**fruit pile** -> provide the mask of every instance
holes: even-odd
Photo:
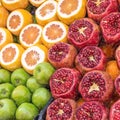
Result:
[[[48,120],[114,120],[120,120],[120,0],[36,0],[0,0],[0,67],[0,119],[5,120],[33,120],[44,107],[51,97],[51,95],[54,99],[47,109],[45,118]]]

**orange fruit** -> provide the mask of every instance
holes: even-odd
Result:
[[[67,42],[67,41],[68,26],[67,25],[59,21],[53,21],[49,23],[44,26],[42,33],[42,43],[49,48],[53,45],[58,42]]]
[[[21,57],[24,51],[24,49],[20,44],[14,43],[10,43],[8,44],[1,49],[0,56],[0,62],[2,67],[10,71],[14,71],[16,69],[21,67]]]
[[[108,62],[106,66],[106,72],[111,76],[114,81],[115,79],[120,73],[120,69],[118,67],[116,60],[112,60]]]
[[[36,65],[42,62],[47,61],[47,54],[48,50],[45,46],[41,45],[34,45],[36,46],[32,46],[26,49],[24,53],[22,54],[21,61],[23,67],[28,73],[33,75],[33,71]]]
[[[58,20],[57,13],[57,2],[53,0],[50,0],[46,1],[42,4],[36,9],[35,16],[37,23],[44,26],[46,24],[52,21],[57,20]]]
[[[26,8],[27,7],[29,3],[28,0],[1,0],[2,5],[7,9],[10,11],[11,11],[22,8]]]
[[[7,20],[9,13],[3,6],[0,6],[0,27],[6,27]]]
[[[19,37],[20,44],[25,48],[27,48],[39,43],[41,43],[41,41],[42,27],[40,25],[36,24],[30,24],[26,26],[21,30]]]
[[[75,20],[81,18],[85,17],[86,13],[86,0],[60,0],[58,1],[57,14],[59,19],[63,22],[69,25],[71,23]]]
[[[0,28],[0,50],[6,45],[9,43],[12,43],[13,41],[13,37],[11,33],[8,29],[1,27]]]
[[[29,0],[29,1],[31,4],[32,5],[36,7],[39,7],[42,3],[46,1],[47,0]]]
[[[22,9],[18,9],[13,11],[9,14],[7,21],[7,26],[8,30],[12,32],[14,35],[18,36],[23,27],[24,27],[29,24],[33,22],[32,15],[26,10]]]

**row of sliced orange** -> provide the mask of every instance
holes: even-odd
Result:
[[[25,50],[20,44],[16,43],[10,43],[8,44],[1,49],[0,54],[0,61],[1,67],[2,67],[10,71],[13,71],[18,68],[23,67],[29,74],[33,74],[33,71],[35,67],[38,63],[40,63],[44,61],[47,61],[47,55],[48,49],[44,46],[39,44],[28,48],[28,49]]]

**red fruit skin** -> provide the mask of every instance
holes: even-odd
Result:
[[[117,62],[118,67],[120,68],[120,45],[116,48],[115,53],[115,58]]]
[[[75,118],[75,120],[108,120],[108,109],[103,103],[96,101],[88,101],[90,102],[85,102],[76,109]]]
[[[109,118],[109,120],[120,120],[120,99],[117,100],[117,101],[113,103],[110,109]]]
[[[95,46],[88,46],[84,47],[84,48],[80,50],[75,59],[75,63],[76,67],[80,72],[84,74],[86,72],[93,70],[104,70],[106,62],[107,61],[106,58],[105,54],[103,52],[99,47]],[[101,55],[101,57],[98,64],[96,66],[92,67],[87,67],[82,64],[79,59],[80,59],[79,56],[81,55],[82,51],[87,51],[85,50],[91,48],[91,47],[100,51]]]
[[[120,74],[114,81],[114,83],[115,89],[118,95],[120,96]]]
[[[102,32],[103,37],[106,43],[110,44],[114,44],[113,45],[120,41],[120,26],[119,28],[120,24],[120,12],[113,12],[109,14],[102,19],[100,23],[100,27]]]
[[[77,50],[73,45],[66,43],[58,42],[60,43],[57,43],[51,47],[48,51],[48,59],[49,61],[56,69],[64,67],[69,67],[70,68],[74,67],[74,60],[77,54]],[[59,52],[55,49],[61,48],[59,47],[64,46],[67,48],[64,48],[69,50],[65,50],[68,52],[66,53],[63,51],[59,51],[64,53],[61,53],[64,55],[59,55],[62,57],[63,56],[65,57],[60,60],[58,61],[57,62],[58,56],[53,55],[55,54],[55,51],[57,55],[58,53],[56,52]],[[54,59],[52,59],[52,56],[54,56]]]
[[[103,13],[97,14],[96,12],[96,14],[92,12],[94,11],[91,11],[89,7],[90,5],[88,4],[92,1],[90,0],[88,0],[86,7],[87,5],[87,9],[88,17],[94,20],[98,23],[101,23],[99,22],[103,19],[102,18],[113,12],[118,12],[118,4],[117,0],[109,0],[110,1],[110,3],[107,7]],[[103,8],[102,6],[101,9]],[[105,0],[107,1],[109,1],[107,0]]]
[[[113,81],[110,76],[109,74],[104,71],[98,70],[94,70],[89,72],[88,72],[84,75],[79,84],[79,87],[78,88],[81,95],[85,101],[97,101],[104,102],[108,101],[111,97],[114,89],[114,85]],[[90,88],[94,83],[98,85],[99,86],[99,90],[93,90],[89,92]]]
[[[48,106],[46,116],[46,120],[69,120],[73,120],[75,112],[76,106],[76,102],[74,100],[70,99],[60,98],[58,98],[55,100]],[[66,106],[63,108],[62,104],[65,103],[67,103],[68,102],[71,107],[69,108],[71,109],[67,109],[70,107]],[[65,113],[59,114],[61,115],[57,115],[54,113],[59,113],[59,110],[62,110],[60,109],[64,110]],[[66,119],[66,115],[69,114],[70,114],[69,118],[67,119]],[[61,119],[62,114],[63,116]]]
[[[77,99],[79,94],[78,91],[78,86],[81,79],[81,73],[77,70],[73,68],[59,68],[61,69],[57,69],[53,74],[50,79],[50,84],[49,82],[51,92],[53,97],[56,99],[57,98],[61,98]]]
[[[68,42],[72,44],[79,50],[84,47],[89,45],[98,46],[100,39],[100,33],[101,35],[99,26],[91,19],[89,18],[81,18],[83,19],[75,20],[69,27],[68,34],[67,38],[68,36]],[[79,22],[81,21],[85,21],[91,24],[92,26],[93,27],[88,29],[92,29],[92,33],[91,33],[89,38],[86,39],[88,40],[81,39],[84,41],[80,42],[81,41],[79,30]],[[88,32],[87,35],[89,34]],[[78,33],[79,35],[77,35]]]

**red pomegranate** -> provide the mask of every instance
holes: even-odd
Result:
[[[118,4],[117,0],[88,0],[87,3],[87,9],[88,17],[94,20],[98,23],[100,22],[102,18],[106,16],[112,12],[118,12]]]
[[[59,68],[61,69],[57,69],[53,74],[50,79],[50,87],[52,95],[55,98],[60,98],[58,97],[67,98],[76,99],[78,96],[78,87],[81,77],[81,75],[79,71],[73,68],[74,69],[70,68]]]
[[[99,44],[100,38],[100,31],[99,27],[92,19],[88,18],[81,18],[83,19],[76,20],[69,26],[68,35],[68,41],[72,44],[78,49],[80,49],[84,47],[89,45],[93,45],[97,46]]]
[[[113,81],[110,76],[109,74],[104,71],[96,70],[92,70],[94,71],[87,72],[83,77],[80,82],[79,87],[79,91],[82,96],[84,100],[89,101],[91,101],[92,100],[105,102],[105,101],[109,100],[113,92],[114,84],[113,86]]]

